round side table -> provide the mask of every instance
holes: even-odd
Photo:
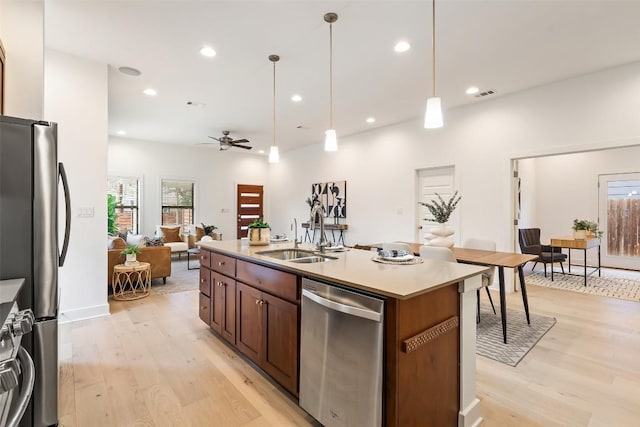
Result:
[[[144,262],[139,262],[134,265],[117,264],[114,268],[112,282],[113,296],[114,300],[128,301],[143,298],[149,296],[151,285],[151,268],[150,263]]]

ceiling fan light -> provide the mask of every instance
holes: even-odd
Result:
[[[270,149],[268,160],[269,163],[279,163],[279,150],[277,146],[271,146]]]
[[[441,99],[438,97],[432,97],[427,99],[426,107],[424,124],[424,128],[429,129],[439,128],[443,126],[443,118],[441,104]]]
[[[337,151],[338,147],[336,132],[334,129],[330,129],[325,131],[325,141],[324,150],[329,152],[333,151]]]

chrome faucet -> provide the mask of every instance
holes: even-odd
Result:
[[[295,217],[294,220],[294,224],[293,222],[292,227],[294,230],[294,249],[297,249],[299,244],[303,242],[302,241],[298,241],[297,231],[298,231],[297,219]]]
[[[315,219],[317,214],[319,213],[320,223],[320,240],[318,244],[318,250],[323,253],[325,252],[325,247],[328,246],[328,243],[325,236],[324,221],[324,215],[325,211],[322,202],[318,200],[316,200],[311,210],[310,219],[310,229],[315,230],[317,225]]]

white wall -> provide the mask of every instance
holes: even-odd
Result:
[[[293,216],[306,218],[309,210],[303,201],[308,197],[311,182],[347,179],[348,243],[363,243],[384,240],[410,240],[414,238],[415,214],[415,169],[455,164],[457,184],[462,198],[460,205],[460,236],[496,239],[498,250],[514,250],[515,237],[512,216],[511,159],[547,154],[636,144],[640,143],[640,122],[636,113],[640,110],[640,62],[575,78],[445,112],[445,127],[436,131],[423,129],[421,118],[347,137],[339,137],[340,147],[337,153],[321,152],[321,132],[318,131],[318,144],[281,154],[281,163],[271,168],[270,185],[273,191],[268,219],[280,227]],[[397,214],[400,207],[404,214]]]
[[[26,1],[22,0],[1,0],[0,5],[0,35],[6,52],[4,114],[12,116],[39,120],[43,119],[44,92],[43,88],[44,72],[43,58],[44,44],[44,8],[43,1],[39,0]]]
[[[189,146],[174,144],[164,144],[111,137],[108,147],[108,175],[113,176],[134,176],[142,179],[141,196],[140,229],[144,235],[153,236],[156,225],[161,224],[161,202],[160,193],[161,179],[182,179],[195,181],[195,223],[215,224],[225,239],[236,239],[236,184],[245,184],[266,185],[268,174],[268,164],[265,156],[244,155],[233,150],[219,151],[216,146]]]
[[[108,314],[107,290],[106,225],[107,134],[108,130],[107,65],[90,61],[57,51],[47,50],[45,61],[45,115],[47,119],[58,123],[59,161],[63,162],[69,179],[72,219],[69,251],[65,264],[60,270],[60,301],[61,321],[74,320]],[[78,217],[79,209],[93,208],[94,217]]]

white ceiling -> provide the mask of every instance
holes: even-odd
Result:
[[[272,66],[267,57],[271,54],[281,55],[277,68],[277,143],[282,151],[323,141],[329,114],[329,29],[322,16],[327,12],[338,12],[339,18],[334,27],[334,115],[338,137],[421,116],[431,89],[431,2],[425,1],[247,1],[53,0],[45,3],[45,43],[48,47],[109,64],[109,134],[125,129],[129,138],[162,142],[190,144],[213,142],[207,135],[220,136],[224,129],[232,130],[232,137],[250,139],[255,150],[269,148],[272,128]],[[469,85],[498,92],[488,99],[581,74],[640,60],[640,1],[524,1],[468,1],[439,0],[436,4],[437,90],[442,99],[447,127],[446,109],[483,100],[463,93]],[[409,41],[413,49],[403,54],[394,53],[393,45],[401,39]],[[205,43],[217,50],[216,58],[206,59],[198,51]],[[143,71],[140,77],[126,76],[116,69],[126,65]],[[158,96],[152,98],[141,94],[146,87],[156,88]],[[187,100],[207,104],[202,108],[186,106]],[[295,92],[305,98],[298,104],[289,99]],[[372,125],[364,122],[371,115],[378,121]]]

